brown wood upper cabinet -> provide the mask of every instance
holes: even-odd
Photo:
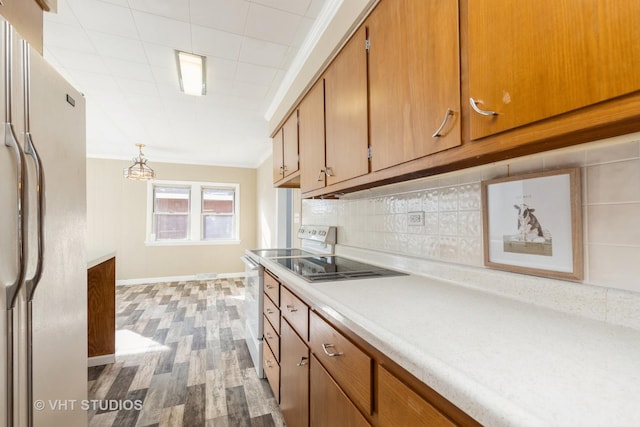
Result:
[[[273,177],[275,185],[287,187],[290,180],[289,177],[294,177],[299,170],[298,124],[298,110],[295,110],[289,117],[279,131],[274,135],[273,142]],[[299,182],[291,186],[299,186]],[[283,185],[279,185],[281,180]]]
[[[409,161],[456,146],[461,145],[460,118],[459,13],[457,0],[383,0],[366,20],[365,25],[368,29],[369,49],[369,105],[370,121],[371,169],[375,171]]]
[[[324,74],[326,142],[326,166],[324,171],[327,185],[329,185],[369,173],[368,150],[367,73],[366,42],[366,28],[361,26],[340,52]]]
[[[324,86],[324,79],[320,78],[315,84],[301,102],[299,106],[299,130],[300,152],[300,186],[302,193],[323,188],[326,184],[325,139]]]
[[[477,111],[471,111],[470,120],[471,139],[477,139],[640,90],[638,71],[640,67],[640,27],[637,23],[640,12],[640,2],[633,0],[610,1],[606,0],[585,1],[575,0],[560,2],[549,0],[534,2],[515,2],[507,0],[474,0],[468,2],[469,64],[469,102],[476,103]]]

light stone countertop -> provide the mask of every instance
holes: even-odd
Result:
[[[263,265],[278,275],[291,290],[308,299],[343,322],[346,326],[478,421],[486,426],[566,426],[631,427],[640,425],[640,331],[562,312],[420,275],[332,282],[310,283],[268,259],[263,259]]]
[[[116,256],[116,251],[87,251],[87,269],[89,269],[106,261]]]

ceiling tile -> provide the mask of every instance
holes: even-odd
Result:
[[[55,22],[55,23],[80,26],[80,23],[77,19],[75,15],[72,11],[70,6],[66,0],[58,0],[57,5],[57,13],[47,13],[45,16],[44,24]]]
[[[250,3],[244,0],[191,0],[190,6],[191,10],[191,23],[241,35],[244,31]]]
[[[278,70],[274,68],[267,67],[239,62],[236,77],[237,81],[266,86],[270,86]]]
[[[151,66],[151,70],[154,78],[155,83],[160,86],[169,86],[173,90],[179,90],[179,84],[176,66],[172,68],[156,67]]]
[[[71,72],[75,70],[82,71],[86,71],[100,73],[105,73],[105,65],[100,55],[60,48],[56,48],[51,50],[52,52],[60,63],[64,64],[66,69]]]
[[[55,48],[59,47],[71,50],[92,53],[97,53],[91,41],[82,27],[51,22],[46,24],[47,31],[51,31],[51,36],[46,38],[46,48]]]
[[[311,2],[310,0],[249,0],[253,3],[261,4],[269,7],[292,13],[299,15],[305,15]]]
[[[210,84],[214,81],[224,79],[230,80],[235,78],[238,63],[235,61],[219,58],[213,57],[209,56],[211,57],[207,57],[207,83]]]
[[[90,31],[88,35],[97,52],[103,56],[140,63],[148,63],[142,43],[140,41],[128,38]]]
[[[139,34],[142,41],[171,47],[177,49],[191,51],[191,38],[189,24],[184,22],[159,16],[137,11],[132,11]]]
[[[143,42],[143,46],[148,60],[150,65],[154,67],[167,68],[171,68],[175,69],[176,67],[175,53],[174,48],[167,46],[150,43]]]
[[[235,60],[239,57],[242,41],[242,37],[238,35],[196,25],[192,25],[192,33],[193,47],[192,52],[203,55],[210,55],[222,58]]]
[[[120,88],[129,99],[129,101],[136,99],[141,95],[155,95],[158,100],[158,90],[156,84],[152,81],[146,81],[136,80],[125,78],[117,78],[116,80],[118,83]]]
[[[103,61],[113,76],[135,80],[153,82],[153,75],[150,67],[148,64],[136,63],[115,58],[103,58]]]
[[[256,4],[251,4],[249,11],[245,33],[247,36],[289,46],[294,45],[293,40],[301,21],[301,16],[266,7]]]
[[[284,45],[247,37],[242,40],[242,47],[240,53],[239,60],[243,62],[277,68],[280,68],[283,64],[289,48]]]
[[[129,0],[129,2],[131,9],[137,10],[186,22],[189,22],[189,0]]]
[[[67,1],[73,12],[85,29],[99,31],[110,34],[136,38],[137,32],[130,9],[96,0],[67,0]]]

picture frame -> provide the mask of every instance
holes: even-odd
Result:
[[[584,275],[583,258],[582,226],[581,177],[580,168],[568,168],[516,176],[512,176],[483,181],[481,187],[483,217],[484,263],[487,267],[520,273],[576,281],[581,281]]]

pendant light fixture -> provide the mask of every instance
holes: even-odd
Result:
[[[124,169],[123,172],[124,177],[128,179],[140,181],[145,181],[150,180],[155,178],[155,174],[154,170],[147,165],[147,160],[144,156],[142,149],[145,145],[143,144],[135,144],[139,149],[139,155],[137,158],[133,158],[133,164],[129,167]]]

